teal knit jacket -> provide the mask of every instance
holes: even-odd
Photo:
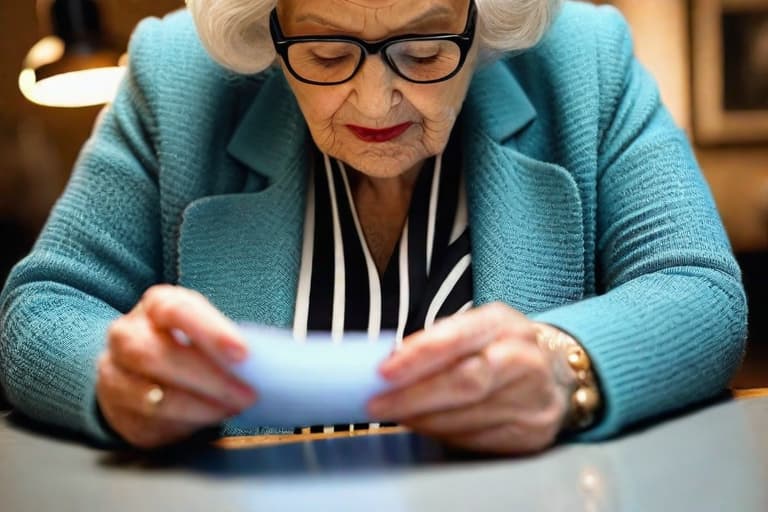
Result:
[[[722,391],[739,364],[744,350],[746,305],[739,272],[712,199],[685,138],[662,105],[654,81],[635,59],[627,25],[615,9],[568,2],[545,39],[532,51],[498,60],[476,71],[460,116],[472,240],[475,305],[501,300],[534,318],[570,332],[585,346],[595,365],[605,402],[604,414],[584,439],[602,439],[639,420],[701,401]],[[69,183],[30,254],[13,269],[0,297],[0,375],[8,400],[23,414],[107,441],[113,439],[99,421],[95,396],[95,361],[104,346],[109,323],[132,308],[146,289],[156,283],[176,283],[199,290],[231,318],[288,327],[293,320],[310,153],[308,129],[283,76],[277,68],[252,76],[236,75],[215,64],[202,48],[188,12],[178,12],[164,19],[143,21],[132,39],[130,69],[117,97],[84,146]]]

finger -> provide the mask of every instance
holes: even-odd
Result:
[[[368,407],[369,414],[374,418],[394,421],[407,417],[424,414],[443,409],[454,408],[481,401],[491,390],[493,378],[487,368],[487,361],[480,353],[464,359],[447,370],[410,385],[376,397],[369,402]]]
[[[142,316],[137,318],[116,323],[110,331],[110,352],[115,364],[132,373],[140,375],[163,386],[179,388],[236,409],[246,408],[256,400],[256,393],[249,387],[211,361],[195,347],[179,345],[168,332],[160,330],[152,325],[146,317]]]
[[[540,367],[542,358],[533,346],[514,341],[500,341],[490,345],[483,351],[466,357],[447,369],[406,386],[375,397],[369,404],[369,412],[373,417],[394,420],[462,407],[482,401],[500,389],[516,379],[522,379],[528,372],[537,371]]]
[[[454,409],[438,411],[433,413],[401,419],[397,421],[402,425],[417,432],[436,437],[453,436],[486,430],[494,427],[498,427],[514,421],[516,417],[516,411],[498,399],[491,399],[480,403]]]
[[[514,422],[525,423],[527,418],[533,418],[539,416],[543,419],[549,418],[553,400],[558,400],[558,397],[548,393],[546,401],[542,398],[538,386],[528,379],[517,379],[494,393],[484,401],[466,406],[442,410],[422,415],[399,419],[398,422],[416,431],[435,436],[455,435],[480,431]],[[560,424],[559,415],[556,422]]]
[[[100,402],[106,402],[113,408],[123,409],[153,421],[167,421],[185,423],[197,428],[216,423],[236,414],[238,410],[172,387],[162,387],[163,397],[159,404],[153,404],[148,398],[149,393],[159,385],[142,376],[130,373],[114,363],[107,354],[99,364],[99,390]]]
[[[202,428],[198,425],[168,420],[159,421],[148,418],[129,409],[117,408],[112,414],[117,417],[122,429],[118,432],[129,444],[142,449],[153,449],[183,440],[188,438]]]
[[[480,350],[490,343],[498,339],[502,333],[509,338],[519,338],[528,341],[535,340],[530,321],[520,313],[500,303],[494,303],[470,310],[438,321],[432,327],[414,334],[404,340],[403,346],[380,366],[380,374],[396,386],[402,386],[416,381],[450,366],[457,360]]]
[[[481,431],[458,434],[451,434],[437,437],[450,444],[464,449],[481,452],[501,454],[522,454],[540,451],[552,445],[556,438],[558,431],[550,417],[542,413],[532,417],[522,418],[500,426],[495,426]]]
[[[247,352],[246,344],[233,322],[212,305],[207,299],[198,292],[180,287],[168,285],[161,285],[150,288],[141,299],[142,307],[154,325],[163,330],[175,330],[185,334],[193,344],[224,369],[245,359]]]

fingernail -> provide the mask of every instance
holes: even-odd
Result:
[[[249,401],[253,400],[256,396],[255,390],[246,384],[242,383],[237,383],[235,387],[237,395],[245,400]]]
[[[235,363],[243,361],[247,356],[246,348],[239,344],[235,343],[229,343],[224,346],[224,352],[228,360]]]
[[[407,377],[408,373],[408,364],[403,362],[403,358],[399,358],[389,360],[383,363],[380,367],[380,373],[385,379],[391,383],[395,383]]]
[[[390,373],[398,366],[403,358],[402,351],[391,354],[388,358],[384,360],[380,366],[380,370],[383,372]]]
[[[379,373],[386,378],[389,378],[389,373],[391,373],[392,364],[389,359],[380,364],[379,369]]]
[[[170,334],[179,345],[186,346],[191,346],[191,340],[187,334],[181,330],[177,328],[170,329]]]

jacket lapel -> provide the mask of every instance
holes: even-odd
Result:
[[[296,289],[301,257],[300,243],[303,231],[307,169],[311,162],[306,143],[308,135],[303,118],[281,74],[276,72],[265,84],[236,131],[228,147],[229,154],[257,173],[263,179],[265,187],[256,192],[228,194],[205,197],[192,202],[184,211],[179,244],[179,281],[181,285],[199,290],[221,310],[233,319],[286,327],[292,324]]]
[[[515,149],[516,135],[535,119],[535,111],[509,69],[503,62],[498,62],[477,74],[472,84],[463,112],[463,141],[473,258],[474,301],[476,305],[494,301],[502,301],[525,313],[540,311],[582,298],[584,287],[584,237],[582,207],[577,185],[569,172],[557,165],[529,158]]]

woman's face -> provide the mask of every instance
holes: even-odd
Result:
[[[461,71],[451,79],[433,84],[412,83],[396,75],[378,55],[369,56],[355,76],[348,82],[330,86],[305,84],[291,75],[282,62],[284,72],[307,122],[313,138],[320,150],[346,163],[365,175],[375,178],[391,178],[419,168],[424,160],[443,151],[466,94],[475,64],[477,51],[474,44]],[[334,35],[352,36],[367,41],[375,41],[403,34],[461,33],[465,27],[469,0],[280,0],[278,11],[280,23],[285,36]],[[370,131],[394,128],[384,134]]]

